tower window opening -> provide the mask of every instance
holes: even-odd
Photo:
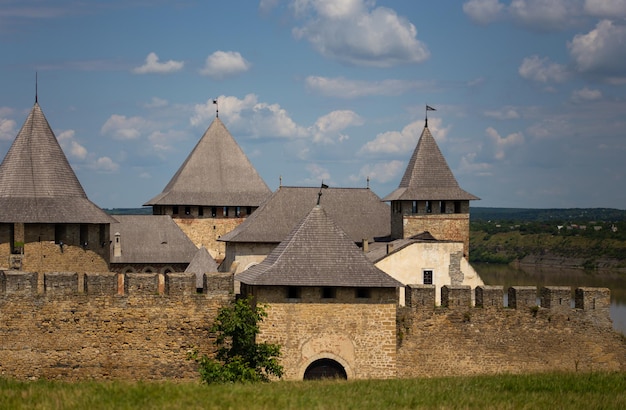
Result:
[[[416,214],[418,212],[418,208],[417,201],[413,200],[415,201],[412,201],[412,214]]]
[[[433,283],[433,271],[431,270],[424,270],[423,273],[423,284],[428,285],[432,285]]]

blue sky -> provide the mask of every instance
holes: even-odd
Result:
[[[402,0],[390,1],[350,0],[172,1],[162,0],[86,1],[0,0],[0,153],[3,157],[34,103],[36,71],[39,103],[90,199],[103,208],[137,207],[160,193],[215,117],[214,97],[218,99],[221,118],[272,191],[280,185],[317,186],[323,181],[331,186],[364,187],[369,176],[371,187],[381,198],[396,189],[424,125],[425,104],[437,108],[429,114],[429,126],[461,187],[483,199],[472,206],[545,208],[556,207],[609,207],[626,209],[626,0]]]

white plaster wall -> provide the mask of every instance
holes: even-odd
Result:
[[[441,305],[441,287],[445,285],[451,285],[451,279],[449,274],[450,254],[463,251],[463,242],[439,242],[429,243],[417,242],[409,245],[388,255],[383,259],[376,263],[377,267],[404,284],[423,284],[423,270],[433,270],[433,283],[436,287],[436,304]],[[465,258],[461,258],[461,270],[464,276],[463,285],[469,285],[473,287],[484,284],[481,279]],[[403,307],[405,303],[404,288],[400,288],[400,303]]]

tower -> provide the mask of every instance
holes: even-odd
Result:
[[[426,122],[425,126],[415,149],[410,159],[398,188],[384,198],[383,201],[391,201],[391,233],[392,239],[408,238],[422,232],[427,231],[437,239],[444,240],[460,241],[464,243],[464,256],[469,259],[469,200],[478,200],[479,198],[461,189],[430,131]]]

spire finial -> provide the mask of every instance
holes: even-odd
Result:
[[[218,99],[216,98],[214,99],[213,100],[213,104],[217,105],[216,106],[216,118],[219,118],[219,112]]]
[[[35,92],[35,103],[38,103],[38,74],[36,70]]]
[[[282,175],[279,175],[279,187],[282,187]]]
[[[322,189],[327,189],[330,187],[322,182],[324,181],[322,181],[319,193],[318,194],[317,206],[321,205],[320,204],[322,193]]]
[[[426,107],[425,112],[426,110],[425,119],[425,128],[428,128],[428,119],[427,114],[428,116],[428,111],[436,111],[436,109],[428,105],[426,105]]]
[[[366,180],[367,184],[367,189],[371,188],[370,187],[370,178],[368,175]]]

